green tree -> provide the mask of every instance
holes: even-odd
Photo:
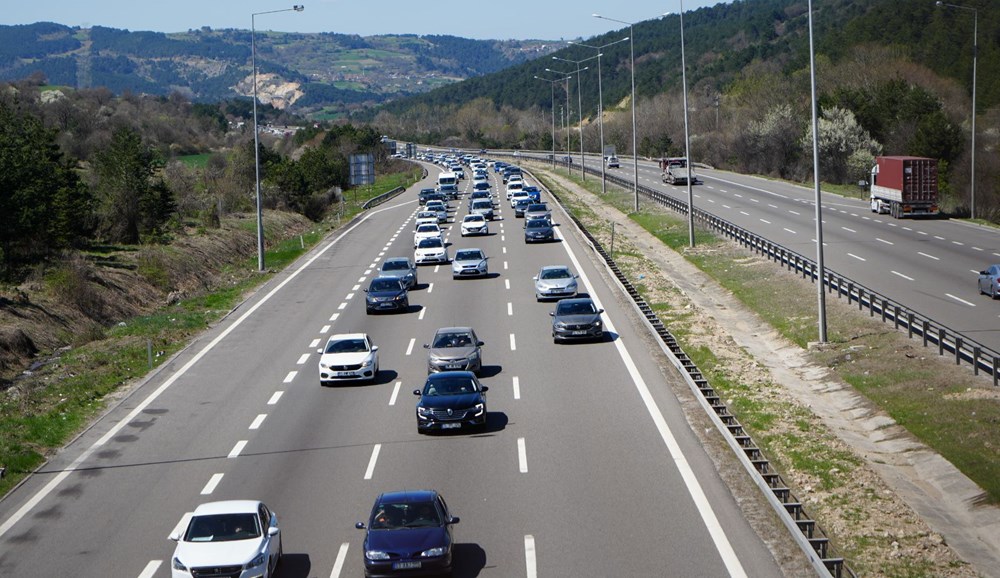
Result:
[[[109,146],[95,155],[94,164],[100,233],[109,241],[135,244],[140,242],[144,235],[154,235],[162,232],[162,226],[173,216],[174,204],[171,192],[161,178],[153,178],[162,164],[150,147],[144,145],[139,132],[129,126],[114,130]]]
[[[0,256],[5,274],[10,274],[15,263],[31,260],[75,243],[86,235],[91,219],[91,199],[88,189],[82,184],[73,168],[73,163],[64,157],[55,141],[56,133],[45,128],[39,118],[19,110],[15,103],[0,101]]]

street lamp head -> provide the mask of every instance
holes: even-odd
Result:
[[[304,9],[304,5],[293,5],[293,10],[297,12],[302,12]]]

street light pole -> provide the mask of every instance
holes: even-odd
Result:
[[[586,181],[585,172],[585,162],[583,136],[582,113],[582,105],[581,72],[589,69],[589,67],[580,68],[580,63],[596,58],[596,56],[579,61],[575,61],[552,56],[553,60],[556,60],[576,64],[577,67],[576,74],[578,82],[578,110],[579,126],[578,126],[580,142],[581,166],[581,175],[584,182]]]
[[[812,0],[808,0],[809,51],[810,55],[811,100],[813,149],[813,164],[814,180],[817,257],[818,322],[818,338],[820,343],[827,343],[827,326],[825,300],[825,276],[821,193],[819,169],[818,118],[817,92],[815,70],[815,56],[813,34],[813,19]]]
[[[634,188],[634,212],[639,212],[638,177],[637,133],[636,118],[636,99],[635,84],[634,37],[633,23],[619,20],[600,15],[595,13],[593,17],[628,25],[630,30],[629,38],[630,44],[631,91],[633,146]]]
[[[972,91],[971,139],[970,207],[970,218],[975,220],[975,166],[976,144],[976,119],[977,69],[978,47],[978,12],[976,8],[960,5],[946,3],[939,0],[935,3],[938,6],[970,11],[974,14],[973,72]]]
[[[680,33],[682,68],[682,87],[683,97],[684,119],[685,153],[688,175],[686,180],[688,200],[688,212],[689,246],[693,248],[695,246],[693,193],[692,176],[692,160],[690,154],[689,121],[689,116],[687,96],[686,69],[683,14],[684,14],[683,4],[683,0],[679,0],[680,8]]]
[[[602,194],[606,194],[606,176],[605,147],[603,124],[603,102],[602,79],[601,64],[602,50],[612,45],[622,42],[629,39],[627,37],[620,40],[606,44],[602,46],[594,46],[570,41],[569,44],[576,45],[597,50],[597,54],[599,94],[599,123],[600,145],[600,154],[602,158],[601,168],[602,182]]]
[[[552,116],[552,165],[555,169],[556,148],[555,131],[554,91],[555,84],[564,80],[562,78],[556,79],[549,79],[535,75],[534,78],[540,80],[546,81],[550,84],[551,92],[551,104],[550,104]]]
[[[295,5],[291,8],[253,13],[251,15],[252,74],[253,92],[253,118],[255,165],[256,213],[257,227],[258,270],[262,272],[265,268],[264,239],[264,234],[262,214],[262,198],[261,191],[258,128],[257,102],[258,98],[255,38],[255,16],[290,11],[300,12],[304,10],[304,5]]]

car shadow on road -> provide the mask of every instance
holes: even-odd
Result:
[[[472,543],[456,543],[453,547],[453,563],[452,576],[455,578],[471,578],[479,576],[482,571],[485,567],[487,562],[487,557],[485,552],[478,544]]]
[[[480,370],[478,377],[483,379],[487,378],[491,378],[499,375],[502,371],[502,366],[498,365],[483,365]]]
[[[392,383],[399,379],[399,373],[394,370],[387,370],[380,367],[375,379],[371,385],[379,385],[388,383]]]
[[[311,560],[308,554],[290,553],[285,553],[282,557],[281,561],[277,569],[276,576],[279,578],[308,578],[311,574]]]

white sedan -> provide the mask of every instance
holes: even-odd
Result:
[[[197,507],[184,530],[178,530],[169,538],[177,543],[171,563],[171,578],[190,578],[194,576],[218,575],[222,568],[233,568],[232,572],[225,575],[241,578],[258,577],[269,578],[273,576],[283,552],[277,515],[261,502],[252,500],[234,500],[205,503]]]
[[[467,214],[464,218],[461,224],[461,236],[474,235],[488,235],[489,231],[488,222],[482,214]]]
[[[320,384],[325,385],[338,381],[348,381],[367,380],[374,382],[378,373],[379,362],[378,357],[378,346],[374,344],[368,335],[364,333],[352,333],[348,334],[337,334],[330,337],[324,347],[318,351],[321,355],[318,365]]]
[[[415,230],[413,239],[414,247],[418,246],[421,240],[429,238],[442,238],[442,231],[438,224],[434,223],[425,223],[417,226],[416,230]]]
[[[432,211],[420,211],[416,214],[415,221],[415,225],[418,227],[423,224],[438,224],[438,216],[436,212]]]
[[[432,263],[448,263],[449,260],[447,248],[440,237],[433,237],[421,240],[415,249],[414,260],[417,265]]]

